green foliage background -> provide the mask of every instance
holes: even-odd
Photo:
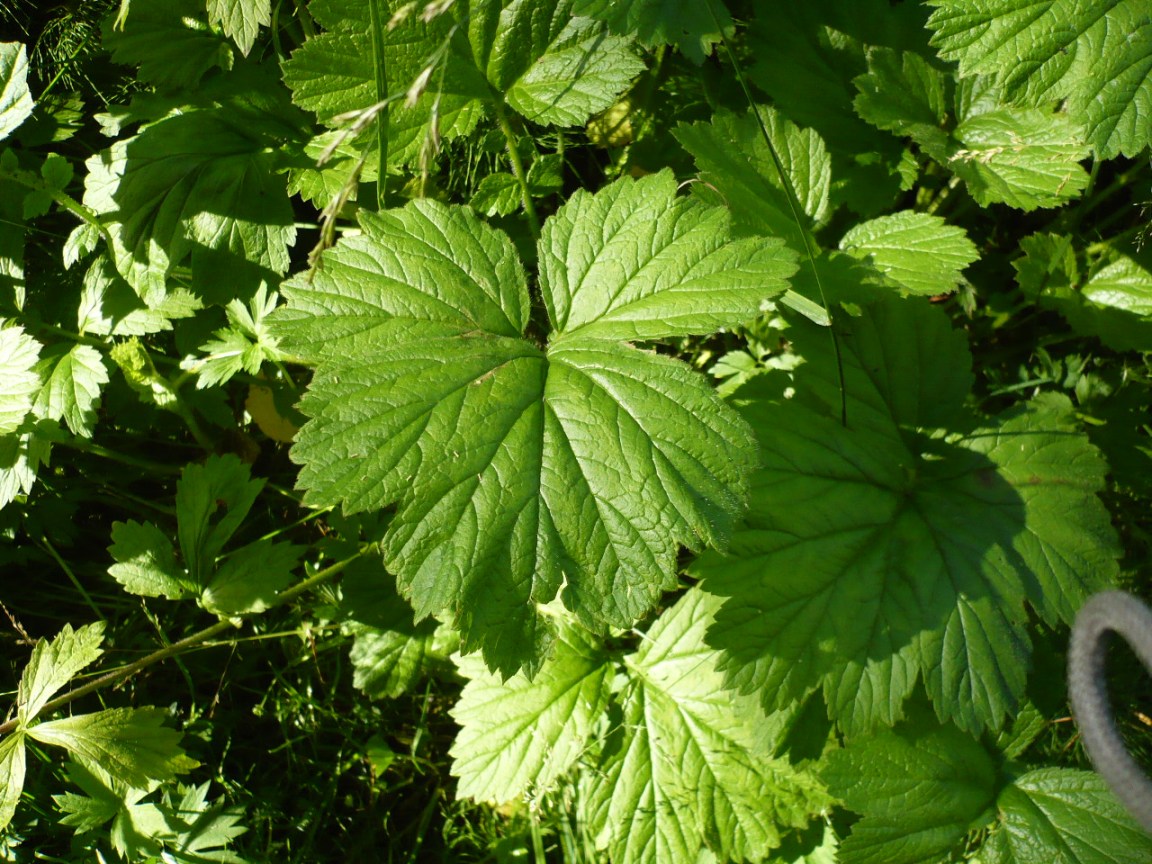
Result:
[[[1088,594],[1115,585],[1149,597],[1150,462],[1152,17],[1142,0],[1047,4],[996,2],[551,0],[80,0],[56,6],[0,1],[0,687],[10,708],[0,724],[0,860],[652,862],[1136,864],[1150,859],[1152,845],[1089,767],[1068,714],[1062,662],[1068,627]],[[1118,650],[1111,664],[1118,719],[1136,758],[1152,767],[1152,705],[1140,665]]]

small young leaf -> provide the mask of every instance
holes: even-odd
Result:
[[[211,456],[203,465],[193,464],[186,466],[177,485],[176,501],[180,550],[194,584],[205,587],[215,568],[215,559],[243,521],[265,483],[263,479],[251,480],[249,468],[233,454]]]
[[[277,594],[291,582],[303,548],[286,543],[277,543],[269,539],[261,539],[233,551],[211,578],[201,598],[202,605],[209,611],[222,616],[244,615],[262,611],[275,604]]]
[[[199,763],[186,756],[179,745],[181,733],[162,725],[167,716],[165,711],[155,708],[116,708],[93,713],[77,715],[34,725],[26,731],[29,736],[43,743],[63,747],[77,758],[95,763],[131,786],[145,787],[150,780],[166,781],[195,768]]]
[[[165,598],[175,600],[196,596],[196,587],[176,561],[174,549],[166,534],[152,523],[138,523],[130,519],[127,523],[113,522],[111,537],[113,542],[108,551],[117,562],[109,568],[109,572],[127,591],[141,596]]]
[[[42,346],[18,325],[11,325],[0,317],[0,435],[7,435],[19,429],[33,405],[34,396],[41,386],[41,377],[35,369]]]
[[[1070,864],[1143,864],[1152,858],[1152,839],[1134,823],[1097,773],[1060,768],[1038,768],[1022,774],[1001,792],[996,803],[999,814],[998,823],[982,850],[981,858],[990,864],[1050,864],[1055,861]]]
[[[27,84],[27,76],[28,66],[26,48],[21,42],[0,42],[0,140],[6,138],[31,115],[34,105]]]
[[[103,638],[104,626],[102,621],[75,630],[67,623],[51,641],[42,639],[37,642],[21,676],[17,697],[18,720],[22,726],[27,726],[56,692],[68,684],[77,673],[92,663],[103,653],[100,644]]]
[[[855,741],[846,749],[831,753],[821,774],[833,796],[841,799],[847,807],[865,816],[840,845],[839,860],[847,864],[935,864],[947,855],[971,828],[981,827],[981,818],[990,819],[997,786],[996,767],[986,750],[969,736],[950,726],[934,726],[929,720],[898,731],[885,730],[871,737]]]
[[[253,375],[258,375],[263,362],[282,359],[276,343],[265,325],[265,319],[276,307],[279,295],[274,291],[269,295],[262,284],[248,305],[239,300],[231,300],[225,308],[230,328],[216,331],[214,340],[200,346],[200,350],[208,353],[208,357],[195,365],[199,372],[197,387],[201,389],[224,383],[241,370]]]
[[[949,225],[940,217],[911,211],[903,211],[857,224],[842,237],[839,248],[869,262],[888,276],[909,294],[937,295],[951,293],[962,280],[961,271],[979,258],[979,253],[962,228]]]
[[[26,770],[26,755],[23,731],[16,731],[4,737],[0,742],[0,833],[6,828],[13,816],[22,792]]]
[[[172,287],[157,301],[155,307],[149,307],[141,300],[118,272],[108,256],[100,255],[93,262],[85,274],[77,315],[77,325],[81,334],[124,336],[140,336],[173,329],[172,320],[191,317],[203,305],[202,301],[184,289]]]
[[[85,438],[91,438],[102,387],[110,380],[102,355],[90,345],[77,344],[58,358],[47,358],[51,371],[44,370],[45,383],[37,397],[34,407],[37,415],[53,420],[64,419],[73,434]]]
[[[553,653],[531,681],[521,673],[506,681],[488,671],[478,658],[457,658],[458,667],[468,682],[451,714],[461,728],[451,749],[453,775],[460,778],[458,795],[499,804],[515,800],[527,794],[541,795],[550,790],[557,779],[571,769],[586,747],[606,701],[612,667],[593,641],[576,629],[564,628],[554,645]]]
[[[514,176],[505,172],[498,172],[485,176],[477,186],[470,203],[475,210],[487,216],[506,215],[513,213],[521,207],[522,197],[520,185]]]
[[[208,0],[207,7],[209,24],[219,24],[225,35],[232,38],[245,56],[249,54],[261,26],[268,26],[271,22],[271,0]]]

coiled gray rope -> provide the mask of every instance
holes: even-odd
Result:
[[[1124,638],[1152,676],[1152,611],[1138,598],[1120,591],[1109,591],[1092,596],[1078,614],[1073,625],[1068,658],[1068,679],[1071,704],[1087,751],[1097,770],[1133,816],[1148,832],[1152,833],[1152,783],[1129,753],[1117,729],[1111,708],[1105,675],[1106,649],[1111,632]]]

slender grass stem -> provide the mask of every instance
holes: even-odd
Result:
[[[509,159],[513,173],[520,185],[523,205],[534,237],[538,238],[541,233],[541,224],[530,193],[525,169],[519,153],[518,140],[507,115],[502,99],[496,98],[495,103],[496,116],[498,124],[505,138]]]
[[[386,187],[389,141],[389,124],[390,108],[387,66],[384,49],[384,20],[381,9],[381,0],[369,0],[370,19],[376,98],[382,106],[375,118],[378,158],[377,168],[378,172],[376,200],[376,209],[381,210],[386,207]]]

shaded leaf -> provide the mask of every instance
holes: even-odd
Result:
[[[1152,852],[1152,839],[1134,823],[1097,773],[1059,768],[1036,768],[1017,778],[1001,792],[997,800],[998,822],[982,852],[989,864],[1049,864],[1054,861],[1070,864],[1143,864]]]
[[[894,731],[885,730],[871,737],[855,741],[845,750],[831,752],[821,776],[829,785],[829,791],[864,818],[853,826],[851,834],[841,842],[838,857],[843,864],[935,864],[947,856],[971,828],[977,828],[990,817],[998,783],[995,764],[983,747],[969,736],[950,726],[935,726],[930,720]]]
[[[290,584],[304,547],[263,538],[231,552],[210,580],[200,600],[205,609],[219,615],[227,616],[257,613],[275,605],[279,592]]]
[[[152,523],[129,522],[114,522],[112,528],[112,544],[108,551],[117,562],[107,570],[125,590],[137,595],[178,600],[196,595],[197,589],[176,561],[174,548],[167,535]]]

